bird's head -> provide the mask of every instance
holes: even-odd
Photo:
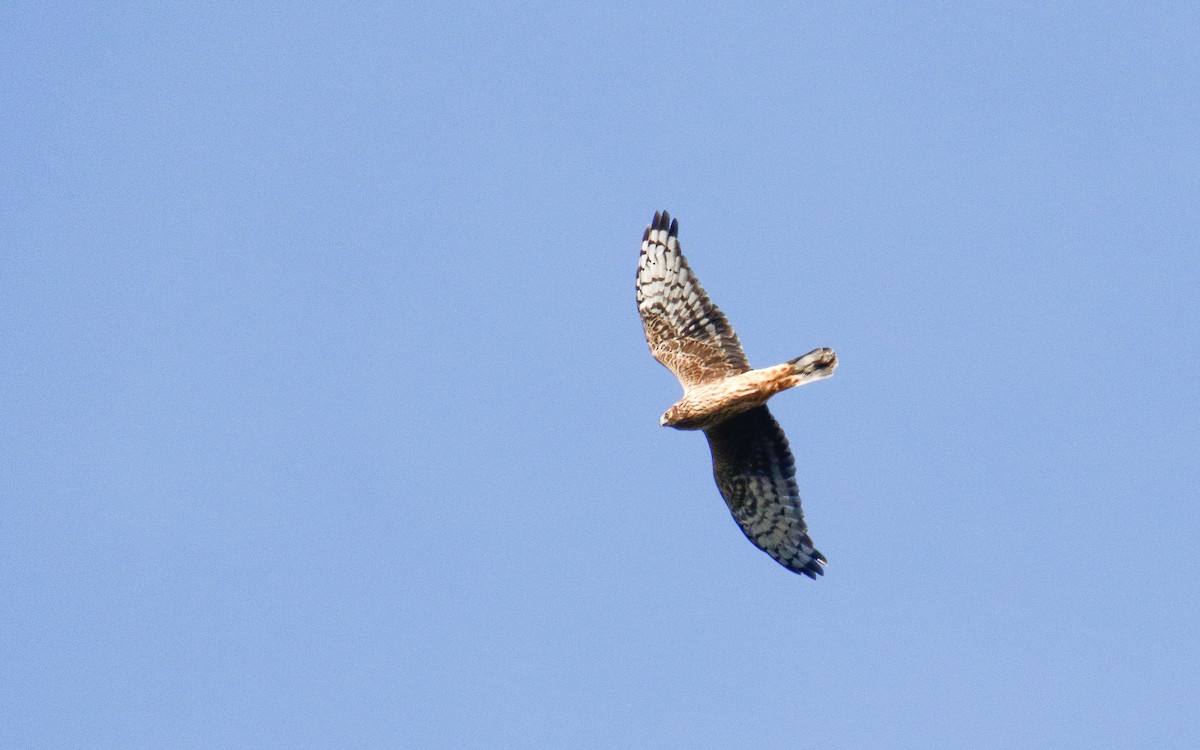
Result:
[[[670,408],[664,413],[660,419],[660,426],[669,427],[682,430],[697,430],[703,428],[703,424],[698,420],[694,416],[690,418],[683,414],[676,404]]]

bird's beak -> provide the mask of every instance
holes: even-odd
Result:
[[[660,426],[664,427],[667,426],[667,417],[665,413],[660,417]]]

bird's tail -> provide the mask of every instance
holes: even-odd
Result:
[[[832,375],[838,363],[836,353],[831,348],[819,348],[786,363],[792,367],[792,373],[786,386],[788,388],[794,387],[826,378]]]

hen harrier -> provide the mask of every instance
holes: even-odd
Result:
[[[684,396],[663,414],[660,424],[683,430],[704,430],[710,446],[716,483],[732,514],[749,540],[787,569],[813,578],[824,573],[825,557],[813,546],[802,514],[793,457],[783,431],[767,409],[766,400],[780,391],[831,376],[838,362],[832,349],[820,348],[796,359],[765,369],[750,369],[736,334],[719,308],[710,301],[682,254],[678,238],[678,223],[665,212],[655,214],[643,237],[637,277],[637,302],[651,354],[677,377],[684,389]]]

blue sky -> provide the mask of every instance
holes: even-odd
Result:
[[[1200,591],[1196,581],[1200,223],[1200,11],[1188,3],[799,4],[120,4],[108,6],[10,2],[0,8],[0,252],[5,270],[0,315],[0,747],[147,747],[1182,747],[1200,744]],[[704,439],[657,426],[679,386],[646,352],[632,294],[638,244],[653,211],[673,212],[692,266],[738,330],[752,363],[767,366],[825,345],[840,353],[836,377],[776,398],[772,408],[792,440],[811,534],[831,565],[817,582],[787,573],[742,538],[713,485]]]

